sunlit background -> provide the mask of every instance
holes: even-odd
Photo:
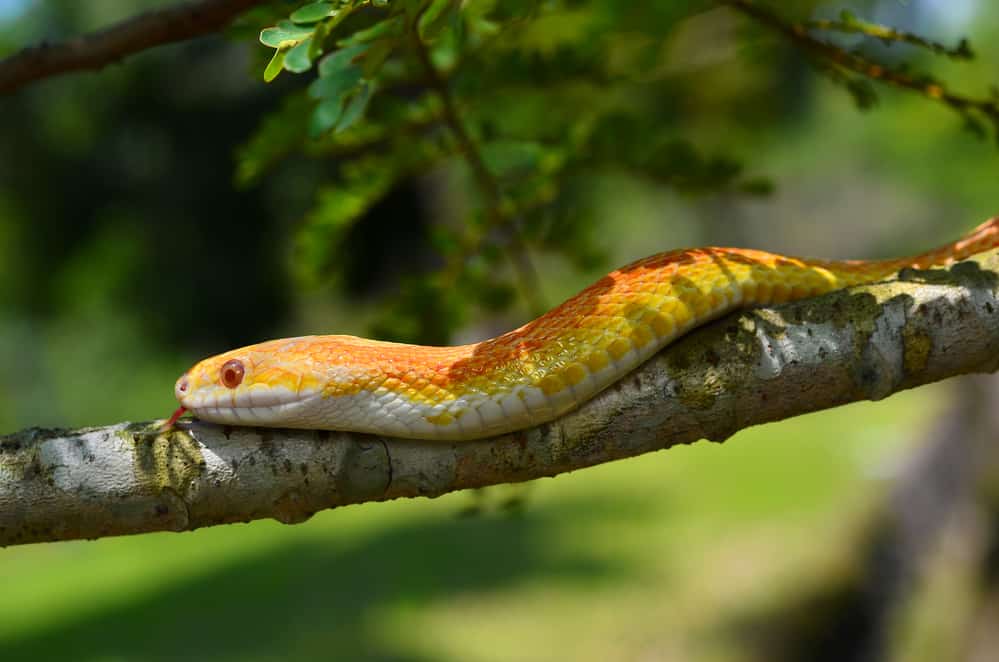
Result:
[[[890,521],[932,449],[972,434],[953,421],[990,412],[988,380],[954,380],[872,403],[857,404],[741,432],[723,445],[701,443],[533,483],[520,510],[504,509],[510,488],[326,511],[295,527],[267,521],[189,532],[0,549],[0,660],[42,659],[423,660],[994,660],[999,648],[996,527],[980,507],[937,527],[914,572],[896,573],[891,559],[911,553],[893,546]],[[415,180],[366,217],[348,259],[363,259],[351,288],[301,288],[291,276],[289,241],[324,171],[314,163],[285,162],[255,187],[234,187],[235,151],[296,80],[289,76],[264,86],[253,40],[212,38],[146,52],[104,70],[40,82],[0,101],[0,434],[31,426],[72,427],[165,417],[173,408],[172,381],[198,358],[281,334],[366,333],[385,290],[393,288],[392,256],[433,249],[409,233],[448,208],[449,187]],[[625,177],[607,177],[593,193],[608,259],[586,273],[545,252],[536,255],[547,303],[556,303],[612,267],[661,249],[705,244],[750,246],[795,254],[835,257],[896,256],[945,242],[999,211],[999,154],[994,137],[979,139],[948,109],[912,94],[884,90],[877,107],[861,113],[845,92],[817,75],[790,49],[777,61],[741,41],[736,17],[720,9],[693,18],[663,50],[663,72],[700,81],[682,102],[713,110],[683,130],[702,145],[733,150],[751,174],[770,177],[777,187],[770,197],[688,196]],[[815,14],[834,17],[840,8],[950,44],[967,35],[978,56],[971,64],[916,57],[962,92],[980,96],[999,83],[999,7],[971,0],[820,3]],[[0,55],[35,42],[91,31],[163,1],[0,0]],[[477,320],[457,334],[463,340],[524,322],[517,308],[503,319]],[[760,103],[722,116],[716,108],[747,95]],[[386,251],[375,238],[404,237]]]

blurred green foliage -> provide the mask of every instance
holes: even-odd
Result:
[[[352,250],[346,239],[375,203],[411,179],[433,177],[458,183],[465,191],[463,211],[428,228],[440,264],[437,269],[412,270],[369,329],[376,335],[397,340],[445,343],[474,313],[495,312],[516,302],[514,282],[519,276],[521,294],[536,289],[523,265],[529,245],[561,253],[584,268],[606,267],[598,237],[599,225],[582,200],[593,178],[608,170],[620,170],[688,193],[729,192],[768,194],[772,185],[761,177],[743,177],[740,161],[726,154],[705,155],[677,129],[683,112],[674,102],[656,107],[657,101],[677,94],[675,80],[654,73],[663,62],[656,36],[669,33],[680,21],[711,6],[704,2],[673,3],[668,7],[633,7],[615,2],[570,3],[527,1],[510,3],[407,0],[374,6],[367,2],[310,3],[260,33],[260,42],[276,50],[264,78],[272,80],[282,68],[300,74],[317,64],[308,95],[313,103],[294,97],[264,123],[240,153],[239,180],[248,185],[279,160],[298,153],[337,160],[336,178],[324,184],[297,232],[293,263],[302,285],[342,278]],[[377,271],[384,265],[372,261],[368,270]]]
[[[397,288],[379,304],[382,312],[367,332],[392,340],[445,343],[472,318],[516,304],[518,288],[532,315],[546,307],[530,265],[535,248],[562,255],[584,270],[609,266],[599,238],[609,227],[589,212],[588,192],[608,173],[618,173],[687,195],[762,196],[774,192],[771,179],[748,173],[733,143],[717,140],[707,149],[692,134],[692,125],[733,121],[762,126],[771,116],[752,117],[768,106],[758,87],[730,90],[723,106],[692,104],[703,77],[670,67],[677,56],[668,36],[688,31],[691,19],[718,12],[717,3],[700,1],[636,5],[607,0],[590,2],[410,0],[376,3],[363,0],[306,3],[260,32],[260,43],[275,50],[263,78],[273,81],[283,69],[298,75],[315,70],[306,98],[292,94],[241,149],[236,178],[246,187],[284,160],[300,155],[335,160],[335,174],[324,181],[296,233],[292,259],[299,286],[341,281],[352,263],[351,229],[362,226],[374,205],[415,178],[425,189],[441,179],[462,188],[460,209],[425,226],[438,260],[435,268],[412,264]],[[927,87],[943,89],[943,83],[928,75],[906,73],[919,51],[965,61],[973,56],[967,39],[952,48],[910,32],[864,20],[844,9],[837,18],[798,23],[823,35],[860,35],[884,48],[901,45],[911,51],[902,61],[795,32],[794,15],[785,19],[756,3],[740,2],[761,27],[782,34],[832,80],[844,86],[862,110],[874,106],[879,82],[932,96]],[[991,104],[942,93],[941,100],[962,114],[967,125],[981,133],[979,117],[997,111]],[[711,35],[695,36],[693,46],[709,51]],[[375,258],[366,265],[376,273],[388,267]]]

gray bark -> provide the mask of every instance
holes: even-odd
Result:
[[[348,433],[228,427],[185,422],[169,433],[158,433],[155,423],[127,423],[72,431],[31,429],[0,438],[0,545],[195,528],[268,517],[295,524],[324,508],[403,497],[436,496],[456,490],[535,479],[703,439],[721,442],[742,428],[863,399],[877,400],[904,389],[966,373],[995,371],[999,363],[999,251],[991,251],[946,270],[905,270],[895,279],[797,302],[736,313],[689,334],[577,410],[549,424],[490,439],[467,442],[424,442]]]

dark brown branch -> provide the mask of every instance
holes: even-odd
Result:
[[[217,31],[228,24],[237,16],[253,6],[262,4],[263,0],[197,0],[137,15],[104,29],[54,44],[45,43],[25,48],[0,62],[0,94],[8,94],[34,81],[81,70],[98,70],[127,56],[161,45],[183,41]]]

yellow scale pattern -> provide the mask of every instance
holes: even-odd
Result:
[[[716,248],[678,250],[652,256],[616,270],[536,320],[497,338],[458,347],[428,347],[383,342],[347,336],[315,336],[270,341],[224,353],[200,362],[177,381],[177,398],[199,418],[224,423],[362,431],[420,438],[467,439],[501,433],[545,422],[586,401],[684,332],[735,309],[801,299],[852,285],[882,279],[909,265],[920,268],[946,265],[999,244],[999,220],[992,218],[959,241],[916,257],[877,261],[833,261],[793,258],[755,250]],[[246,369],[242,382],[232,389],[220,383],[221,365],[235,359]]]

